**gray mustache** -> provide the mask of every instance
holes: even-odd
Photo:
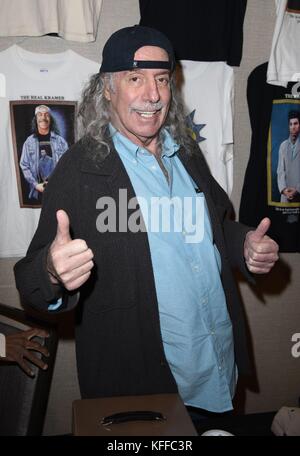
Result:
[[[159,101],[160,102],[152,103],[148,103],[138,106],[131,106],[130,109],[134,111],[157,111],[162,109],[165,105],[165,104]]]

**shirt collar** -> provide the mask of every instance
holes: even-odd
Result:
[[[296,145],[298,145],[300,141],[300,137],[299,134],[295,142],[296,143],[292,143],[291,137],[289,137],[289,142],[292,147],[296,147]]]
[[[143,155],[151,155],[151,153],[145,148],[139,146],[135,144],[130,140],[122,134],[109,122],[109,130],[115,147],[118,148],[118,146],[125,148],[128,153],[130,153],[135,159],[137,156],[139,152]],[[163,133],[163,148],[162,157],[165,156],[170,157],[174,155],[178,151],[180,147],[174,140],[165,127],[162,131]]]
[[[163,130],[163,137],[164,135],[163,144],[163,149],[162,156],[166,156],[170,157],[174,155],[179,149],[180,147],[174,140],[166,128],[164,129]]]

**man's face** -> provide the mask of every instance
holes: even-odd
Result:
[[[36,117],[38,129],[39,132],[45,134],[45,132],[49,133],[50,123],[50,115],[48,111],[39,111],[41,112],[37,112]]]
[[[139,69],[115,73],[113,81],[113,87],[106,87],[105,94],[106,98],[110,101],[112,124],[124,135],[136,144],[143,146],[147,146],[151,152],[155,151],[155,147],[160,129],[164,123],[168,113],[171,98],[170,83],[170,71],[165,69]],[[168,55],[165,50],[154,46],[146,46],[139,49],[135,54],[135,60],[143,60],[168,61]]]
[[[298,118],[291,118],[289,122],[289,128],[290,134],[293,140],[295,141],[297,138],[299,134],[300,130],[300,123]]]

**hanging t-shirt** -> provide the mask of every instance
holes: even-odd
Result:
[[[250,156],[246,171],[240,207],[240,221],[255,228],[263,217],[269,217],[271,221],[271,226],[268,234],[279,244],[280,252],[300,252],[300,116],[300,83],[289,82],[286,88],[271,85],[266,82],[267,62],[256,68],[249,76],[247,93],[252,133]]]
[[[101,10],[102,0],[1,0],[0,29],[0,36],[40,36],[51,33],[57,34],[64,39],[82,42],[88,42],[95,41],[97,33],[98,24]]]
[[[234,80],[233,69],[223,62],[197,62],[186,60],[180,61],[181,71],[179,69],[178,85],[181,91],[186,110],[188,127],[192,133],[192,135],[199,145],[204,155],[212,174],[225,191],[230,194],[232,190],[233,174],[233,102]]]
[[[247,1],[243,0],[202,1],[196,0],[139,0],[141,17],[140,25],[153,27],[165,33],[172,43],[178,60],[213,61],[224,61],[233,66],[239,66],[242,56],[243,34],[243,24]]]
[[[4,85],[0,99],[0,212],[0,257],[24,256],[36,229],[39,217],[43,191],[52,172],[60,158],[76,139],[76,127],[75,123],[77,103],[80,98],[83,86],[88,80],[90,75],[98,72],[99,64],[85,58],[70,50],[56,54],[40,54],[29,52],[15,45],[0,53],[0,72],[2,76],[0,80]],[[40,111],[44,114],[40,125],[38,115]]]
[[[300,81],[300,0],[276,0],[277,12],[277,17],[273,36],[271,52],[267,72],[267,79],[268,83],[286,87],[289,81]]]

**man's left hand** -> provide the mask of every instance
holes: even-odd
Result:
[[[264,218],[256,229],[247,233],[244,244],[244,257],[249,271],[253,273],[260,274],[268,273],[278,259],[278,245],[275,241],[265,234],[269,229],[271,222],[269,218]]]

